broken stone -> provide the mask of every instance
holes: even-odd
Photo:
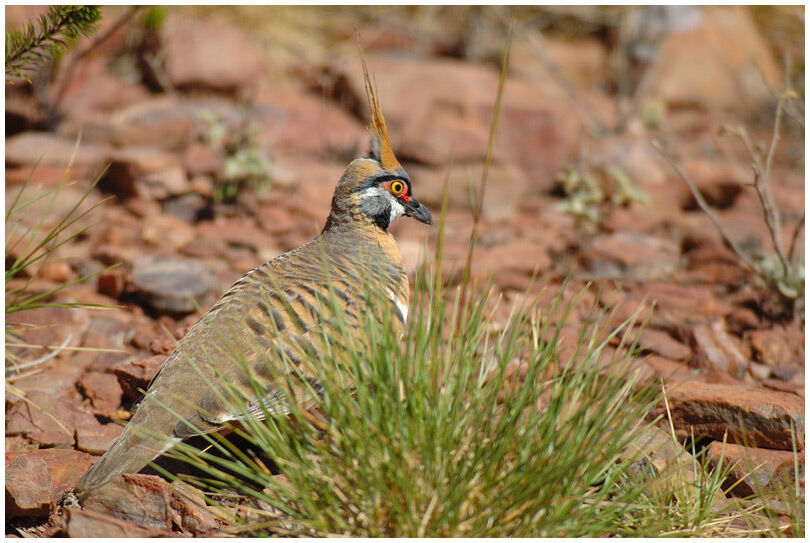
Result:
[[[680,435],[708,436],[716,440],[723,440],[727,433],[728,441],[741,441],[745,439],[752,446],[791,451],[793,446],[791,430],[795,431],[796,444],[799,449],[804,449],[804,406],[801,398],[793,394],[766,390],[743,385],[708,384],[695,381],[688,381],[667,391],[667,398],[673,424]],[[662,402],[656,409],[657,413],[666,416],[666,410]]]
[[[6,431],[7,435],[23,435],[47,447],[72,447],[74,443],[74,434],[77,427],[98,424],[94,416],[85,411],[80,401],[76,398],[56,397],[40,392],[27,393],[25,401],[18,401],[9,411],[7,415]]]
[[[592,273],[600,277],[624,277],[639,280],[661,279],[669,276],[677,268],[679,257],[679,248],[673,241],[643,233],[629,232],[615,232],[615,233],[596,236],[584,250],[580,256],[585,267]]]
[[[177,15],[169,17],[161,27],[160,36],[164,51],[164,68],[168,79],[174,88],[203,88],[217,91],[232,92],[242,87],[254,84],[262,75],[264,71],[262,55],[255,45],[237,28],[221,22],[197,17],[192,18]],[[217,40],[211,40],[206,36],[217,36]]]
[[[111,423],[102,425],[79,427],[76,431],[76,448],[81,451],[96,455],[101,455],[111,448],[114,442],[124,429],[117,424]],[[115,410],[108,415],[112,417],[118,413]]]
[[[638,344],[644,349],[659,354],[664,357],[674,360],[681,361],[686,360],[691,354],[691,350],[685,345],[676,340],[666,332],[661,330],[645,327],[641,332],[639,337]]]
[[[47,517],[53,509],[55,498],[52,480],[45,463],[42,459],[22,453],[12,453],[11,457],[7,452],[6,457],[5,480],[6,504],[6,515],[11,518],[23,516],[36,518]]]
[[[196,536],[208,533],[218,529],[219,525],[209,510],[201,493],[176,481],[170,485],[171,498],[170,502],[172,521],[185,532]]]
[[[710,324],[701,324],[691,327],[691,339],[694,346],[695,354],[694,360],[699,367],[714,371],[725,372],[741,380],[747,371],[748,359],[743,355],[727,333],[725,327],[725,321],[721,318],[713,320]]]
[[[170,498],[167,483],[160,477],[155,475],[135,474],[124,474],[97,490],[88,497],[83,504],[83,510],[109,514],[119,519],[162,530],[169,530],[172,524],[171,511],[169,506]]]
[[[196,309],[195,302],[203,305],[206,297],[212,294],[217,285],[215,273],[209,268],[195,262],[164,258],[144,258],[136,261],[133,266],[132,279],[132,289],[134,294],[150,307],[160,313],[178,314],[189,313]]]
[[[775,329],[766,330],[762,329],[756,329],[749,332],[748,337],[752,347],[760,361],[764,364],[771,367],[778,367],[788,365],[792,358],[791,352],[785,337],[779,330]]]
[[[629,459],[635,458],[629,469],[639,478],[650,477],[648,488],[653,492],[658,492],[668,489],[675,489],[679,488],[688,489],[697,481],[703,480],[697,470],[703,469],[697,460],[683,448],[670,433],[656,426],[648,426],[640,434],[630,445],[624,456]],[[721,508],[728,502],[719,490],[715,497],[714,508]]]
[[[112,161],[99,185],[102,189],[113,193],[123,198],[136,197],[161,200],[173,195],[182,194],[190,190],[189,182],[182,164],[173,154],[148,147],[142,148],[129,148],[118,151],[112,156]]]
[[[119,365],[114,370],[125,396],[130,400],[138,400],[142,395],[141,389],[145,391],[154,376],[155,376],[167,358],[165,355],[157,355],[145,359],[129,361]]]
[[[132,522],[120,519],[101,513],[76,509],[67,509],[66,536],[73,538],[99,538],[168,537],[177,537],[177,533],[150,527],[144,527]]]
[[[736,496],[745,497],[764,491],[773,491],[788,484],[796,484],[795,478],[794,461],[798,461],[800,473],[803,473],[804,457],[804,452],[797,453],[798,458],[794,458],[794,452],[749,447],[716,441],[711,443],[707,451],[707,458],[713,467],[718,466],[722,457],[722,466],[733,465],[732,470],[727,481],[727,486],[731,487],[731,493]],[[803,480],[799,482],[803,485]]]
[[[85,374],[79,381],[78,385],[83,394],[90,400],[94,414],[96,414],[108,417],[121,406],[122,389],[115,375],[108,373],[91,372]]]

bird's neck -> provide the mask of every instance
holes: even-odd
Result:
[[[404,266],[397,244],[392,235],[386,230],[381,228],[366,216],[358,213],[357,215],[343,216],[341,220],[334,220],[332,215],[318,238],[324,243],[324,248],[327,252],[338,251],[351,254],[358,252],[368,253],[373,258],[384,258],[388,261]]]

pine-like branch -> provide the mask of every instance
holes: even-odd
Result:
[[[22,77],[27,80],[25,72],[44,64],[82,35],[87,36],[96,29],[96,23],[102,18],[99,6],[52,6],[47,13],[40,17],[37,26],[30,22],[24,30],[11,30],[6,35],[6,78]]]

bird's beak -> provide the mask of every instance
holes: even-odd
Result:
[[[406,216],[414,218],[419,221],[428,225],[432,224],[432,217],[430,212],[426,207],[413,197],[411,197],[409,202],[403,204]]]

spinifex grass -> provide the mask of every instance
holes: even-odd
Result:
[[[629,373],[621,372],[626,359],[615,358],[610,377],[598,373],[596,363],[606,342],[593,342],[594,334],[584,332],[576,358],[560,368],[557,325],[572,307],[561,307],[558,299],[550,308],[515,307],[507,324],[494,334],[486,293],[460,307],[458,290],[446,290],[431,274],[421,273],[417,279],[411,326],[404,339],[397,336],[384,318],[381,324],[369,315],[359,343],[336,334],[333,354],[312,365],[318,368],[323,400],[319,412],[306,414],[292,401],[287,417],[247,418],[233,430],[250,445],[241,449],[217,434],[207,436],[210,447],[204,451],[182,444],[174,452],[206,474],[187,477],[192,483],[214,492],[229,488],[254,499],[255,508],[248,517],[230,519],[236,530],[253,534],[407,536],[594,536],[624,532],[621,525],[638,488],[619,479],[628,462],[622,455],[642,422],[652,396],[639,390]],[[349,392],[333,361],[339,357],[355,385]],[[511,361],[527,361],[526,376],[506,374]],[[289,482],[282,482],[265,466],[274,464]],[[234,412],[246,411],[234,389]]]

